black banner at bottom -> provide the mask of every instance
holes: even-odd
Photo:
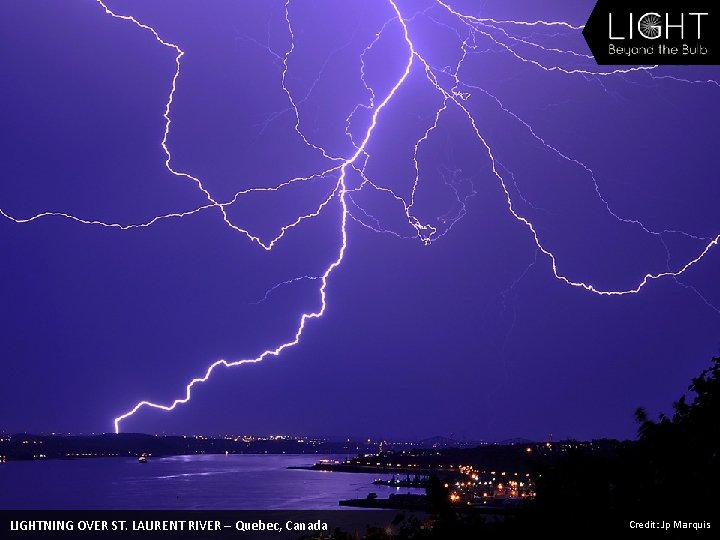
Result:
[[[706,537],[711,535],[711,522],[706,518],[681,519],[680,515],[640,515],[622,517],[601,512],[577,515],[572,512],[521,512],[498,508],[456,509],[436,514],[397,509],[251,511],[245,510],[73,510],[0,510],[0,540],[42,539],[55,540],[135,539],[152,540],[220,539],[299,540],[394,539],[398,538],[451,540],[458,538],[535,536],[540,533],[567,535],[620,533],[662,538]]]

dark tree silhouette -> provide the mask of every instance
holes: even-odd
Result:
[[[691,398],[684,396],[674,403],[672,416],[661,414],[653,421],[642,407],[634,412],[638,425],[638,440],[633,442],[617,442],[601,451],[586,448],[568,452],[558,460],[535,464],[537,498],[530,510],[517,524],[545,528],[553,524],[574,522],[578,525],[593,523],[612,528],[626,523],[628,519],[657,519],[662,516],[698,521],[707,520],[716,513],[718,508],[720,417],[720,358],[714,358],[710,367],[693,379],[689,387]]]
[[[651,420],[643,409],[637,409],[639,442],[634,449],[636,464],[642,474],[642,506],[649,508],[682,509],[687,512],[717,508],[719,471],[720,409],[720,357],[713,359],[711,367],[692,380],[688,390],[694,395],[690,403],[684,394],[673,406],[673,413],[671,417],[661,414],[656,422]]]
[[[432,513],[439,514],[446,514],[450,508],[449,491],[443,482],[436,475],[431,475],[426,484],[426,494],[429,507]]]

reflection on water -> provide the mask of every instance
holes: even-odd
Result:
[[[364,498],[371,490],[383,498],[394,492],[419,492],[408,488],[399,489],[371,484],[380,475],[296,470],[287,470],[288,466],[309,465],[320,459],[339,459],[347,456],[297,455],[201,455],[150,458],[147,464],[139,464],[136,458],[108,458],[0,463],[0,509],[251,509],[260,510],[283,509],[338,509],[339,499]]]

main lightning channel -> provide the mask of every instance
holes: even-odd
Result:
[[[170,411],[181,404],[187,403],[191,397],[192,388],[196,385],[207,381],[213,372],[218,366],[231,367],[260,362],[270,356],[278,356],[285,350],[298,344],[309,320],[319,318],[325,313],[327,306],[327,288],[328,280],[333,271],[341,265],[347,248],[347,224],[348,216],[346,176],[347,170],[363,153],[377,125],[378,117],[380,113],[392,99],[410,74],[415,56],[413,47],[410,40],[407,28],[403,22],[404,37],[410,51],[406,66],[401,76],[386,96],[373,111],[371,122],[362,141],[358,146],[354,154],[342,163],[338,183],[339,187],[337,195],[342,209],[341,218],[341,244],[337,257],[326,269],[320,278],[321,284],[319,289],[321,306],[319,310],[312,312],[306,312],[301,315],[298,326],[293,339],[282,344],[272,349],[267,349],[254,358],[231,361],[221,359],[210,365],[202,377],[194,378],[186,385],[185,397],[174,400],[169,406],[148,401],[142,401],[138,403],[130,410],[114,419],[114,431],[119,434],[121,422],[144,407],[148,407],[165,411]],[[394,0],[388,0],[399,18],[402,22],[402,17]]]

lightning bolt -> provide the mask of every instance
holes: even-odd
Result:
[[[171,114],[185,52],[179,45],[163,39],[155,29],[132,16],[118,13],[109,8],[105,0],[95,0],[106,15],[150,33],[159,44],[173,52],[175,67],[163,116],[165,121],[161,144],[165,157],[165,167],[174,177],[193,183],[207,201],[197,207],[157,216],[140,223],[118,223],[48,211],[21,219],[0,207],[0,216],[19,224],[50,218],[68,219],[80,224],[122,229],[147,228],[165,220],[180,219],[202,212],[216,211],[225,225],[266,251],[271,251],[289,230],[317,217],[333,204],[340,208],[339,231],[340,243],[334,258],[319,275],[294,277],[271,287],[260,301],[264,301],[277,288],[305,280],[318,281],[319,306],[314,310],[302,312],[289,339],[252,357],[236,360],[220,359],[210,364],[202,375],[193,379],[186,385],[184,395],[168,404],[142,400],[113,420],[114,430],[119,433],[123,421],[144,408],[171,411],[190,400],[194,386],[207,381],[219,367],[229,368],[263,361],[299,344],[309,321],[323,317],[328,305],[327,288],[330,278],[343,261],[348,248],[348,224],[350,220],[375,232],[411,239],[430,245],[444,236],[467,212],[467,201],[476,193],[460,169],[446,168],[439,171],[456,204],[437,218],[436,222],[420,220],[415,210],[418,189],[424,178],[423,163],[419,156],[423,148],[439,129],[440,123],[450,110],[458,111],[465,120],[479,146],[489,158],[492,174],[502,189],[507,210],[514,219],[526,228],[536,247],[535,259],[518,280],[543,256],[549,263],[555,278],[567,285],[601,296],[622,296],[638,293],[651,282],[669,277],[696,294],[716,312],[720,310],[707,301],[697,289],[680,281],[680,277],[704,258],[720,241],[720,235],[708,237],[670,229],[656,230],[637,219],[619,215],[603,194],[596,174],[590,166],[567,153],[541,135],[538,129],[506,106],[499,98],[478,85],[464,82],[462,73],[469,58],[489,50],[505,54],[511,59],[535,70],[599,82],[608,77],[624,78],[646,76],[654,81],[667,80],[682,84],[702,84],[720,87],[719,81],[689,79],[656,73],[659,66],[598,69],[586,51],[554,43],[579,34],[583,26],[561,21],[516,21],[473,16],[459,11],[443,0],[432,0],[429,6],[408,16],[402,14],[399,0],[377,0],[378,5],[384,5],[390,15],[359,56],[359,76],[367,97],[367,102],[357,104],[345,119],[345,133],[355,151],[346,157],[335,155],[305,134],[300,107],[315,89],[331,57],[349,45],[355,37],[331,53],[304,97],[297,99],[287,85],[296,43],[292,14],[293,0],[284,0],[284,17],[291,44],[283,54],[250,38],[252,42],[266,49],[280,69],[280,83],[288,103],[287,108],[270,115],[262,129],[287,112],[294,116],[293,131],[304,145],[327,161],[327,168],[306,176],[291,178],[270,187],[255,187],[238,191],[230,200],[218,201],[197,176],[175,169],[168,141],[172,123]],[[516,207],[513,192],[531,208],[536,208],[521,193],[511,170],[499,161],[470,108],[469,101],[472,96],[483,96],[554,156],[568,163],[589,179],[595,192],[609,214],[618,221],[657,238],[667,250],[666,268],[658,272],[647,272],[635,286],[622,289],[606,289],[569,276],[561,271],[557,256],[545,245],[535,224]],[[415,69],[441,100],[427,127],[413,145],[413,175],[406,195],[369,177],[367,166],[371,158],[368,148],[384,111],[407,82]],[[278,192],[296,184],[306,184],[318,182],[327,189],[312,211],[300,215],[281,226],[275,236],[263,237],[233,222],[227,210],[248,194]],[[401,29],[404,66],[388,91],[381,97],[366,78],[367,56],[385,36],[389,27]],[[416,18],[423,18],[452,31],[460,43],[458,61],[452,66],[434,66],[416,46],[412,39],[411,24]],[[408,234],[383,225],[383,220],[364,207],[358,198],[365,190],[390,198],[399,208],[409,228]],[[679,234],[703,244],[696,255],[673,269],[669,249],[663,237],[669,234]],[[368,125],[357,135],[353,129],[354,119],[361,110],[370,113]],[[489,49],[480,49],[480,41],[489,44]],[[350,174],[360,179],[352,182]]]
[[[298,344],[309,320],[319,318],[325,313],[327,305],[327,295],[326,290],[329,277],[342,262],[347,248],[347,221],[348,217],[346,175],[348,170],[363,153],[377,125],[379,115],[395,95],[398,90],[409,76],[414,56],[410,55],[406,66],[402,74],[385,98],[374,109],[371,122],[365,133],[364,137],[353,155],[343,161],[339,168],[339,178],[333,196],[338,198],[342,209],[341,220],[341,244],[337,257],[326,269],[320,277],[320,308],[316,311],[306,312],[301,315],[297,329],[292,339],[274,348],[266,350],[254,358],[229,361],[222,359],[211,364],[202,377],[195,378],[188,383],[184,397],[175,400],[169,405],[158,404],[148,401],[141,401],[130,410],[114,419],[115,432],[119,433],[121,422],[144,407],[148,407],[168,411],[190,400],[192,389],[196,384],[206,382],[218,366],[233,367],[245,364],[260,362],[270,356],[278,356],[285,350]],[[299,112],[295,128],[309,146],[320,150],[320,148],[308,141],[299,129]],[[283,88],[286,74],[288,53],[285,57],[285,68],[283,72]],[[400,20],[400,12],[395,3],[389,0]],[[290,0],[286,4],[286,16],[289,20],[289,10]],[[404,25],[407,44],[412,45]],[[178,48],[178,71],[179,69],[179,59],[183,52]],[[290,97],[293,108],[297,111],[295,104]],[[115,16],[106,6],[106,11]],[[292,25],[288,26],[292,36]],[[299,218],[292,226],[299,224]],[[145,26],[130,18],[140,26]],[[295,48],[293,42],[290,52]],[[329,156],[323,151],[325,158]]]

